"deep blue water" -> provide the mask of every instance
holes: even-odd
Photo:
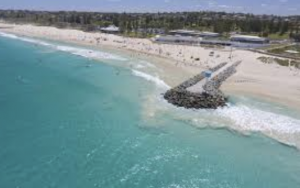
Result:
[[[300,154],[298,150],[279,143],[258,133],[247,136],[224,129],[214,129],[210,128],[200,129],[191,126],[189,121],[177,119],[172,114],[164,113],[158,114],[150,120],[144,116],[146,103],[144,95],[154,95],[155,85],[133,75],[131,70],[105,63],[110,60],[94,61],[85,58],[16,40],[0,37],[0,188],[85,188],[94,187],[117,188],[121,187],[128,188],[160,188],[164,187],[177,188],[191,188],[195,187],[208,188],[300,188]]]

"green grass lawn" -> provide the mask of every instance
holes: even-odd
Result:
[[[295,60],[290,61],[287,59],[275,58],[271,58],[263,56],[262,57],[258,57],[257,59],[264,63],[268,64],[275,63],[281,66],[286,66],[286,67],[290,66],[300,69],[300,63],[299,61],[295,61]]]
[[[278,40],[289,39],[289,35],[290,34],[286,33],[282,35],[279,34],[281,33],[278,33],[274,34],[269,34],[268,38],[272,40]]]
[[[267,38],[271,39],[272,40],[280,40],[289,39],[289,33],[286,33],[282,35],[279,34],[281,33],[272,33],[274,34],[269,34]],[[248,33],[245,35],[255,36],[259,36],[259,33]]]
[[[300,57],[300,45],[291,45],[293,46],[288,46],[280,48],[276,48],[269,50],[268,51],[268,52],[282,55],[286,55],[296,57]],[[298,52],[299,53],[289,53],[285,51],[290,50]]]

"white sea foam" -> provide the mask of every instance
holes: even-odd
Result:
[[[116,60],[125,61],[126,59],[119,56],[104,52],[103,52],[92,50],[81,48],[66,46],[61,46],[57,45],[59,46],[55,46],[56,49],[62,51],[69,52],[75,55],[77,55],[88,58],[97,59],[112,59]]]
[[[149,61],[142,60],[138,62],[147,67],[153,68],[156,68],[156,66],[151,63],[147,62]]]
[[[167,101],[162,102],[163,98],[151,97],[145,106],[145,112],[148,118],[152,118],[156,115],[160,115],[166,113],[171,114],[174,119],[187,123],[199,128],[205,128],[209,127],[214,128],[223,128],[237,131],[244,134],[248,134],[254,132],[259,132],[280,142],[293,146],[295,146],[300,149],[300,120],[283,113],[277,112],[273,112],[273,105],[268,105],[269,110],[265,109],[264,110],[259,106],[247,105],[251,101],[230,105],[230,104],[226,107],[215,110],[208,110],[202,109],[198,110],[194,110],[176,107],[166,102]]]
[[[132,70],[133,75],[143,78],[148,81],[155,83],[158,87],[166,89],[170,89],[170,86],[168,85],[162,80],[157,76],[153,76],[149,74],[136,70]]]
[[[165,104],[160,101],[160,104],[164,104],[160,107],[155,107],[156,102],[153,102],[153,110],[173,111],[170,113],[175,114],[175,118],[184,121],[191,122],[199,127],[205,127],[209,126],[216,127],[227,127],[238,131],[253,132],[273,133],[288,134],[300,134],[300,119],[297,119],[288,115],[283,114],[275,112],[271,112],[274,107],[269,105],[270,110],[263,110],[259,107],[254,107],[246,104],[248,102],[242,101],[245,103],[240,103],[233,105],[230,104],[226,107],[219,108],[215,110],[208,110],[204,109],[194,110],[176,107],[168,103],[163,99],[159,98],[159,100],[164,100]]]
[[[287,133],[291,134],[296,133],[300,133],[300,120],[295,119],[291,117],[261,110],[259,109],[251,108],[244,105],[237,106],[231,106],[224,108],[218,109],[215,113],[220,116],[225,118],[229,118],[234,124],[235,128],[242,130],[260,132],[270,132]]]
[[[141,69],[145,68],[145,66],[143,65],[138,64],[134,66],[136,67],[134,68]]]
[[[19,37],[16,36],[16,35],[4,33],[2,32],[0,32],[0,36],[14,39],[18,39]]]
[[[36,44],[49,47],[57,50],[71,53],[75,55],[81,56],[86,58],[99,59],[110,59],[114,60],[125,61],[126,59],[117,55],[114,55],[109,53],[93,50],[83,48],[67,46],[63,45],[57,45],[45,42],[41,40],[27,38],[25,37],[21,37],[11,34],[0,32],[0,36],[6,37],[9,38],[21,40],[27,42]]]

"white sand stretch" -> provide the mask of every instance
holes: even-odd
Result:
[[[29,25],[17,25],[4,23],[0,23],[0,31],[22,35],[36,37],[41,37],[51,39],[83,44],[84,45],[91,45],[103,48],[104,47],[112,49],[116,49],[128,52],[133,56],[142,56],[150,60],[163,70],[164,74],[162,77],[166,82],[172,86],[178,84],[186,79],[203,70],[223,62],[230,61],[229,57],[231,48],[208,48],[191,46],[160,44],[154,43],[148,39],[125,38],[120,36],[98,33],[89,33],[71,29],[58,29],[53,27],[49,27]],[[265,55],[260,54],[244,50],[240,50],[234,49],[232,55],[232,61],[237,61],[242,60],[242,64],[238,68],[238,72],[223,84],[222,89],[225,93],[234,94],[256,96],[268,100],[287,105],[296,109],[300,110],[300,70],[293,67],[285,67],[274,64],[267,64],[260,62],[257,58]],[[214,51],[214,55],[210,56],[211,51]]]

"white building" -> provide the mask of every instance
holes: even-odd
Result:
[[[111,25],[107,27],[104,27],[100,28],[100,31],[106,33],[119,33],[120,31],[119,27],[116,27],[115,25]]]
[[[256,36],[242,35],[234,35],[230,37],[230,40],[233,42],[251,43],[262,44],[269,43],[269,39],[261,37]]]
[[[207,38],[215,38],[220,37],[220,34],[219,33],[209,32],[200,32],[199,35],[200,37]]]
[[[172,35],[188,36],[194,36],[196,32],[192,30],[185,30],[181,29],[183,30],[173,30],[169,31],[169,34]]]
[[[191,30],[171,30],[173,31],[169,31],[170,36],[171,35],[188,36],[200,37],[207,38],[215,38],[220,37],[220,34],[219,33],[207,32],[202,32]]]

